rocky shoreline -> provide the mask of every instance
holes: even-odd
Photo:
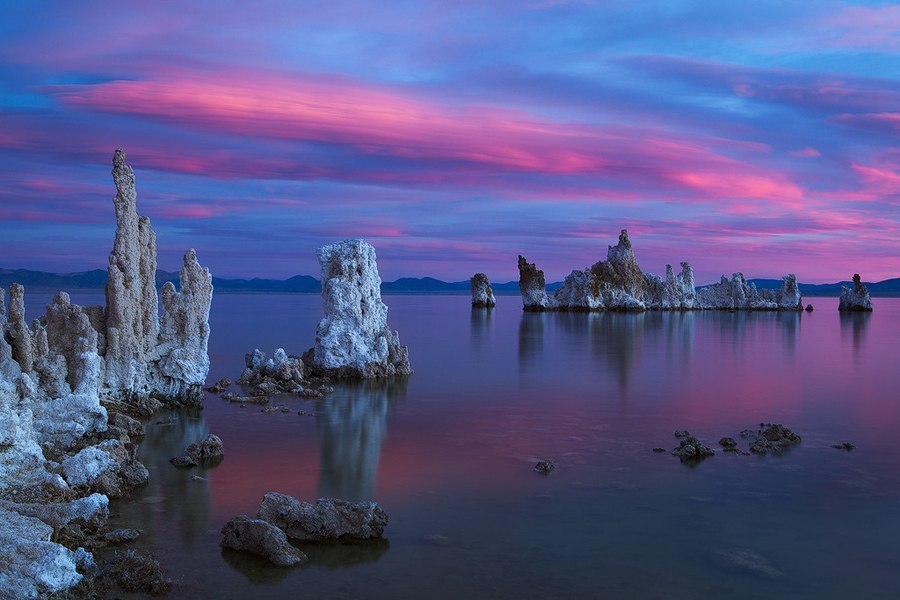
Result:
[[[210,272],[199,265],[194,249],[186,252],[178,290],[170,282],[164,285],[159,299],[155,288],[156,238],[148,218],[137,214],[135,176],[121,148],[114,153],[112,174],[117,193],[113,200],[116,216],[115,240],[110,256],[105,306],[83,307],[72,303],[65,291],[57,294],[43,316],[28,324],[25,319],[23,286],[10,286],[8,312],[0,289],[0,431],[0,551],[0,595],[21,598],[43,597],[81,584],[106,569],[95,563],[91,549],[133,539],[134,533],[113,532],[106,528],[109,498],[123,497],[149,480],[149,472],[134,456],[144,428],[133,416],[147,417],[163,406],[199,405],[208,368],[209,311],[213,292]],[[135,564],[150,564],[133,552],[128,559]]]

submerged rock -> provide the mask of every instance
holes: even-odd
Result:
[[[770,560],[764,557],[755,551],[745,548],[733,548],[717,551],[714,558],[716,563],[722,567],[741,570],[768,579],[780,579],[784,577],[784,573],[773,566]]]
[[[317,327],[315,347],[303,355],[303,361],[318,374],[339,378],[373,378],[411,374],[407,346],[400,346],[398,333],[389,329],[387,322],[387,306],[382,302],[380,290],[381,280],[378,272],[374,247],[362,240],[346,240],[340,243],[319,248],[317,254],[321,266],[322,292],[325,315]]]
[[[496,302],[490,283],[487,277],[484,273],[476,273],[470,280],[471,288],[472,306],[477,308],[494,307]]]
[[[857,447],[853,443],[847,442],[842,443],[834,444],[832,447],[836,449],[842,449],[848,451],[852,451]]]
[[[539,473],[544,474],[548,474],[555,469],[555,463],[548,459],[544,459],[537,462],[533,468],[533,470]]]
[[[314,505],[283,494],[271,492],[265,495],[258,512],[257,516],[283,530],[289,538],[304,541],[347,540],[360,540],[380,538],[389,520],[388,515],[374,502],[353,502],[337,499],[319,499]]]
[[[873,310],[871,299],[867,287],[861,282],[861,278],[859,274],[853,274],[853,290],[843,285],[841,289],[839,304],[839,311],[859,311],[868,312]]]
[[[166,593],[172,588],[172,582],[165,574],[158,561],[148,554],[129,549],[123,552],[116,552],[111,559],[107,575],[114,582],[128,592],[161,595]]]
[[[261,519],[251,519],[241,514],[227,522],[222,529],[223,538],[221,544],[224,547],[236,550],[249,552],[263,557],[277,566],[292,566],[307,562],[309,558],[305,554],[291,545],[283,531],[277,527]]]
[[[222,378],[214,384],[204,389],[210,392],[215,394],[219,394],[223,392],[229,388],[232,384],[231,380],[226,378]]]

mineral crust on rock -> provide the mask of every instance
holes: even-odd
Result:
[[[305,368],[301,358],[294,356],[288,356],[284,349],[278,347],[273,354],[272,358],[267,358],[266,354],[257,348],[245,355],[245,369],[238,381],[239,385],[252,387],[253,393],[261,395],[280,393],[300,393],[303,389]]]
[[[843,285],[841,289],[839,304],[839,311],[848,311],[869,312],[873,310],[871,299],[867,287],[861,282],[861,278],[859,274],[853,274],[853,290]]]
[[[496,300],[489,281],[487,277],[484,273],[477,273],[470,279],[472,302],[472,306],[476,308],[489,308],[496,306]]]
[[[309,541],[342,540],[363,540],[381,537],[389,519],[387,514],[374,502],[353,502],[337,499],[319,499],[314,505],[283,494],[271,492],[264,495],[257,517],[266,521],[283,530],[290,539]]]
[[[802,301],[795,275],[785,276],[780,290],[757,290],[754,284],[748,284],[742,273],[735,273],[730,280],[723,276],[720,283],[695,290],[694,273],[689,263],[683,262],[677,275],[671,265],[666,265],[666,279],[642,271],[636,260],[627,230],[622,229],[617,245],[608,247],[607,258],[583,270],[573,270],[551,297],[547,294],[543,272],[519,255],[520,288],[524,311],[588,311],[705,310],[802,310]]]
[[[398,333],[389,329],[387,322],[387,306],[382,302],[380,290],[381,280],[378,272],[374,247],[362,240],[356,239],[318,248],[317,254],[321,267],[322,293],[325,316],[317,327],[315,347],[304,354],[303,361],[317,374],[339,378],[372,378],[411,374],[407,346],[400,346]]]
[[[137,214],[134,173],[121,150],[115,150],[112,173],[117,193],[113,201],[116,217],[115,238],[109,260],[106,307],[74,305],[65,291],[57,294],[43,316],[29,325],[25,318],[24,287],[15,283],[10,286],[8,311],[5,291],[0,288],[0,503],[28,516],[0,520],[0,540],[18,540],[5,545],[2,554],[14,547],[24,560],[0,560],[0,597],[27,597],[61,591],[82,579],[76,570],[90,559],[90,553],[75,554],[44,536],[42,527],[30,527],[37,537],[20,536],[15,528],[33,522],[49,523],[57,530],[60,517],[86,510],[87,505],[128,493],[131,488],[146,483],[150,473],[135,457],[131,436],[142,433],[141,424],[121,413],[111,422],[101,401],[117,404],[117,410],[140,412],[159,400],[178,404],[198,401],[209,364],[207,352],[209,306],[213,292],[209,272],[198,265],[193,249],[186,253],[178,291],[170,284],[163,289],[162,313],[159,318],[156,285],[156,239],[148,219]],[[68,505],[58,503],[99,491]]]

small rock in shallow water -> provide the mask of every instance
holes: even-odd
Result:
[[[102,541],[110,545],[120,544],[134,541],[140,536],[142,532],[140,529],[128,528],[121,528],[108,531],[102,535]]]
[[[232,385],[231,380],[226,378],[222,378],[213,385],[206,388],[205,389],[210,392],[216,394],[223,392]]]
[[[779,579],[784,577],[784,573],[774,567],[769,560],[752,550],[744,548],[733,548],[716,552],[715,557],[715,562],[723,567],[743,570],[767,579]]]
[[[832,447],[836,449],[842,449],[848,451],[854,450],[856,447],[855,445],[849,442],[842,442],[844,443],[834,444]]]
[[[679,457],[683,461],[697,461],[706,457],[713,456],[715,452],[686,430],[676,430],[675,437],[679,439],[679,447],[672,450],[672,454]]]
[[[729,448],[733,448],[737,446],[737,441],[730,437],[722,437],[719,441],[719,445],[727,449]]]
[[[220,544],[224,547],[248,552],[264,557],[277,566],[291,566],[307,562],[307,556],[290,544],[284,532],[274,525],[260,519],[251,519],[242,515],[229,520],[222,529],[223,539]]]
[[[750,451],[757,454],[766,454],[771,451],[778,453],[782,452],[791,446],[801,443],[801,437],[789,429],[780,424],[765,424],[761,423],[760,426],[765,428],[758,432],[756,439],[750,444]]]
[[[555,463],[548,459],[544,459],[539,461],[534,467],[533,470],[539,473],[544,474],[548,474],[555,469]]]
[[[664,453],[666,452],[666,448],[656,447],[651,450],[655,453]]]
[[[224,446],[221,438],[213,434],[209,434],[205,439],[198,443],[194,443],[188,446],[183,455],[170,459],[170,463],[177,467],[190,467],[199,464],[207,464],[214,465],[221,461],[224,457]]]
[[[813,312],[814,310],[814,308],[812,304],[807,304],[806,309],[805,307],[806,312]]]

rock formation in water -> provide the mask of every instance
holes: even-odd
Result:
[[[537,269],[534,263],[528,263],[524,256],[519,255],[518,260],[518,267],[520,275],[519,284],[520,292],[523,299],[524,310],[529,311],[541,311],[553,308],[546,292],[544,274],[542,270]]]
[[[470,279],[472,300],[472,306],[476,308],[489,308],[496,306],[496,301],[489,281],[487,277],[484,273],[477,273]]]
[[[853,274],[853,281],[854,286],[852,290],[846,286],[842,286],[840,294],[839,307],[839,311],[855,311],[868,312],[873,310],[871,299],[867,287],[861,282],[861,278],[859,274]]]
[[[362,240],[348,240],[319,248],[317,254],[321,267],[322,293],[325,315],[317,327],[315,347],[304,354],[303,361],[314,373],[339,378],[372,378],[411,374],[407,346],[400,346],[398,332],[389,330],[387,322],[387,306],[382,302],[380,290],[381,280],[378,272],[374,247]]]
[[[697,291],[698,302],[701,308],[744,310],[802,310],[802,301],[795,275],[791,274],[783,278],[782,288],[778,290],[757,289],[754,283],[748,283],[742,273],[734,273],[730,281],[723,275],[719,283],[704,287]]]
[[[622,230],[617,245],[608,247],[607,258],[583,270],[573,270],[551,297],[546,292],[543,272],[519,255],[520,289],[525,311],[595,311],[599,310],[622,311],[714,309],[763,310],[799,310],[803,307],[795,275],[785,276],[781,290],[758,290],[752,283],[748,285],[742,274],[736,272],[731,280],[723,277],[720,283],[695,290],[693,270],[687,262],[681,262],[681,270],[677,275],[671,265],[666,265],[666,279],[642,271],[636,260],[627,230]]]
[[[317,541],[336,540],[340,541],[373,539],[381,537],[389,520],[388,515],[373,501],[351,502],[338,499],[320,499],[314,504],[300,501],[293,497],[271,491],[265,495],[258,512],[257,517],[274,525],[285,532],[289,539],[304,541]]]
[[[277,527],[261,519],[250,519],[243,514],[227,522],[222,529],[223,539],[221,543],[223,547],[251,553],[264,557],[276,566],[293,566],[307,562],[308,558],[305,554],[291,545],[283,531]]]
[[[0,519],[0,539],[16,534],[16,527],[29,525],[35,535],[23,537],[19,548],[39,569],[8,563],[0,568],[0,595],[30,596],[58,591],[80,580],[74,557],[81,551],[87,561],[92,556],[81,548],[67,549],[50,540],[41,527],[30,525],[37,513],[25,509],[23,503],[65,501],[93,492],[118,497],[147,482],[149,471],[135,458],[130,436],[140,430],[140,423],[120,414],[111,425],[104,404],[115,404],[125,410],[140,411],[164,403],[198,402],[209,365],[207,351],[209,310],[212,292],[210,273],[198,264],[193,249],[186,253],[178,291],[169,283],[162,290],[162,313],[159,319],[155,284],[156,242],[149,220],[137,214],[134,175],[121,150],[115,151],[112,174],[117,191],[114,201],[117,225],[113,249],[109,257],[109,278],[106,289],[107,306],[84,307],[71,303],[68,293],[60,292],[47,307],[46,314],[29,325],[25,321],[23,286],[11,285],[7,313],[4,290],[0,289],[0,500],[4,511],[25,515],[22,519]]]
[[[679,441],[679,446],[672,450],[671,454],[679,457],[680,461],[687,462],[698,461],[704,458],[716,455],[714,451],[686,430],[677,430],[674,435]]]

